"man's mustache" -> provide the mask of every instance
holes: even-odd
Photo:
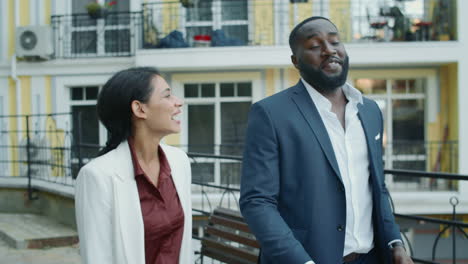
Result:
[[[324,67],[325,64],[333,62],[340,63],[338,64],[343,65],[344,61],[338,57],[334,56],[329,56],[326,60],[321,63],[320,66],[321,68]]]

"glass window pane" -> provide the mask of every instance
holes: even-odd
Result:
[[[212,84],[201,84],[201,91],[202,97],[215,97],[215,84],[211,83]]]
[[[221,96],[222,97],[230,97],[234,96],[234,83],[221,83],[220,86],[221,92],[220,90]]]
[[[83,88],[81,87],[75,87],[71,88],[71,100],[83,100]]]
[[[96,31],[79,31],[77,32],[72,32],[72,53],[76,54],[89,53],[96,53],[97,49],[97,36]]]
[[[409,100],[401,99],[392,99],[393,117],[392,121],[393,125],[393,145],[394,153],[419,154],[424,152],[425,129],[424,116],[424,99],[413,99]],[[408,144],[418,142],[421,147],[417,150],[412,148],[408,150]],[[398,149],[403,148],[405,149]]]
[[[98,91],[98,87],[94,86],[95,87],[87,87],[86,90],[86,100],[96,100],[97,98]]]
[[[425,160],[409,160],[402,158],[404,159],[398,159],[398,157],[394,157],[396,160],[393,161],[393,169],[411,170],[426,171],[426,164]],[[422,180],[421,179],[416,177],[410,177],[394,175],[393,177],[393,181],[396,182],[413,182],[418,183]]]
[[[245,135],[245,131],[247,123],[248,112],[250,108],[251,102],[230,102],[228,103],[221,103],[221,154],[232,155],[242,155],[244,141]]]
[[[386,92],[386,80],[371,79],[367,79],[364,78],[360,79],[356,79],[355,82],[354,86],[364,94],[385,94]]]
[[[237,163],[222,163],[220,164],[221,168],[221,184],[225,184],[228,185],[232,184],[239,185],[240,183],[241,167],[241,163],[239,162],[240,163],[235,162]]]
[[[249,96],[249,98],[252,94],[252,91],[251,86],[252,86],[250,82],[246,83],[238,83],[237,86],[237,95],[240,96]]]
[[[113,52],[130,52],[130,30],[128,29],[122,29],[120,30],[106,30],[105,33],[105,51],[106,53]]]
[[[245,45],[248,43],[248,26],[246,25],[225,25],[227,26],[222,26],[222,29],[225,33],[226,37],[240,41],[240,44]]]
[[[392,93],[399,94],[406,93],[410,92],[408,91],[407,80],[392,80]]]
[[[184,84],[184,97],[190,97],[188,98],[194,97],[198,97],[198,84]]]
[[[237,1],[229,0],[222,0],[221,3],[222,16],[221,16],[223,21],[230,20],[247,20],[248,11],[247,10],[247,0],[235,0]]]
[[[188,108],[188,151],[193,152],[213,154],[214,152],[214,105],[189,105]]]
[[[194,162],[192,163],[191,164],[192,176],[192,180],[196,182],[206,183],[210,183],[214,182],[214,164],[212,163],[200,163]]]
[[[84,106],[72,106],[73,130],[73,138],[75,144],[99,144],[99,123],[98,119],[95,105],[86,105]],[[81,148],[81,152],[80,154],[82,158],[94,158],[97,153],[97,148]]]
[[[424,88],[425,84],[423,79],[412,79],[408,80],[396,80],[392,81],[392,93],[399,94],[420,93],[424,93]]]
[[[199,1],[194,1],[195,3],[193,7],[188,8],[184,9],[186,10],[187,17],[187,21],[209,21],[213,20],[212,8],[212,4],[213,0],[197,0]]]

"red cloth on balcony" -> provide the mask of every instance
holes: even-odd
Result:
[[[144,224],[145,240],[145,254],[146,264],[159,264],[178,263],[183,233],[184,215],[175,186],[172,179],[170,166],[164,153],[161,147],[158,148],[159,159],[160,163],[160,170],[157,187],[151,182],[149,178],[140,166],[134,150],[132,139],[128,139],[139,195]]]

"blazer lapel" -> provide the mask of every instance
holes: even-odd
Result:
[[[292,88],[292,99],[298,107],[304,118],[310,126],[329,162],[338,178],[342,182],[341,174],[340,174],[338,165],[330,139],[327,131],[319,113],[309,94],[304,86],[300,80],[296,86]]]
[[[358,104],[358,116],[361,121],[361,124],[363,128],[369,153],[368,154],[370,166],[374,171],[374,173],[370,173],[371,177],[377,172],[376,164],[374,159],[377,155],[376,144],[373,131],[375,132],[375,129],[372,129],[372,125],[376,125],[376,120],[371,117],[369,109],[368,109],[362,104]],[[373,179],[379,180],[379,177],[373,177]]]
[[[124,141],[116,148],[115,158],[114,169],[116,176],[114,182],[115,217],[116,231],[120,233],[123,241],[122,241],[125,251],[125,255],[127,259],[127,263],[144,263],[144,227],[138,191],[135,179],[132,161],[128,142]]]

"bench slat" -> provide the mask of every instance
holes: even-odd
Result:
[[[218,249],[226,255],[226,257],[230,254],[245,260],[251,261],[254,263],[256,263],[258,259],[258,255],[256,253],[240,248],[239,248],[225,244],[208,237],[204,237],[202,241],[202,246],[209,248],[213,248]]]
[[[239,211],[232,210],[227,208],[226,208],[219,207],[215,209],[213,213],[214,215],[218,215],[233,219],[242,222],[244,222],[244,219],[242,215]]]
[[[239,220],[234,220],[221,216],[216,215],[212,215],[210,219],[210,222],[214,224],[218,224],[219,225],[228,227],[242,231],[247,233],[251,233],[250,229],[249,229],[247,224],[245,222],[237,221]]]
[[[227,240],[236,242],[241,244],[250,246],[256,248],[260,248],[260,246],[257,241],[257,240],[231,232],[218,228],[215,226],[207,226],[205,230],[205,234],[213,235],[219,237],[223,238]]]
[[[204,252],[204,255],[217,260],[230,264],[258,264],[257,260],[255,261],[250,261],[243,259],[239,258],[235,257],[237,256],[227,255],[225,251],[219,250],[212,248],[206,248]]]

